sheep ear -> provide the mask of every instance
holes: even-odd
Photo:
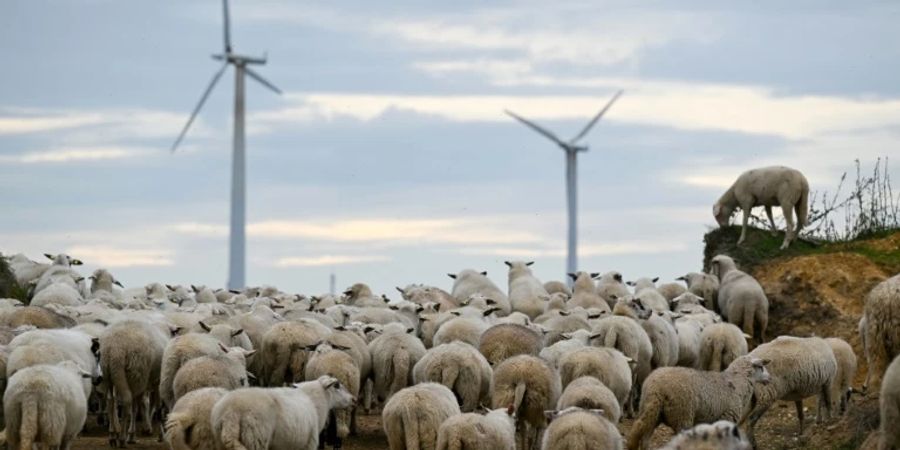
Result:
[[[600,333],[596,333],[589,336],[589,340],[592,340],[601,337],[601,335]]]
[[[175,326],[177,327],[170,327],[170,330],[171,334],[173,337],[177,335],[182,329],[182,327]]]
[[[656,283],[659,279],[658,275],[657,277],[653,278],[652,281],[652,282]]]
[[[560,316],[569,316],[571,313],[568,311],[564,311],[560,310],[559,313]]]
[[[559,335],[565,339],[571,339],[572,336],[571,333],[562,333]]]
[[[74,280],[76,283],[80,283],[86,278],[82,277],[79,277],[74,279]]]
[[[511,268],[512,266],[512,264],[508,261],[504,261],[504,264]]]
[[[257,376],[251,372],[250,371],[246,371],[247,376],[249,380],[256,381],[258,380]]]
[[[77,259],[72,259],[70,262],[71,265],[83,265],[83,263],[81,260]]]
[[[614,301],[618,300],[618,296],[614,295],[616,294],[611,294],[610,293],[609,298]]]
[[[234,289],[227,291],[229,292],[236,295],[241,294],[241,291],[237,290],[232,290]]]
[[[211,327],[204,322],[202,321],[198,321],[198,323],[202,329],[206,331],[206,332],[210,332],[211,331]]]
[[[390,301],[390,300],[386,295],[382,295],[382,300],[383,298],[384,303],[389,303]]]
[[[486,298],[485,301],[486,304],[489,305],[493,305],[497,304],[496,300],[495,300],[491,298]]]
[[[395,289],[402,294],[406,293],[405,292],[403,289],[398,286],[395,286]]]
[[[91,347],[91,351],[95,356],[100,349],[100,345],[99,338],[92,338],[91,340],[92,342]]]
[[[249,357],[257,353],[257,350],[244,350],[243,353],[245,358]]]
[[[338,350],[345,351],[350,350],[351,348],[351,347],[340,345],[335,344],[331,344],[332,347]]]
[[[672,313],[671,316],[672,319],[675,320],[679,319],[679,318],[683,317],[683,314],[677,313]]]
[[[557,413],[557,411],[553,410],[545,410],[544,413],[546,419],[550,421],[551,421],[556,417]]]
[[[124,288],[123,284],[119,281],[114,279],[113,284],[119,286],[120,288]]]
[[[627,280],[626,285],[631,286],[635,286],[635,283],[632,281],[628,281]]]
[[[748,340],[752,339],[752,335],[746,333],[742,333],[743,337]]]
[[[487,276],[488,272],[487,271],[483,271],[482,270],[481,275],[486,276]]]
[[[51,260],[55,260],[55,256],[51,254],[47,253],[42,254],[47,258]]]
[[[92,275],[88,277],[92,282],[96,282],[96,276]]]
[[[598,278],[602,275],[599,273],[590,273],[590,277],[594,279]]]
[[[525,263],[526,266],[532,266],[534,263],[534,261],[530,261]]]
[[[227,347],[223,344],[220,341],[218,344],[219,349],[223,351],[224,353],[228,353],[228,347]]]
[[[567,274],[573,281],[577,279],[577,274],[573,273],[569,273]]]
[[[674,279],[677,281],[682,281],[687,282],[687,280],[686,276],[681,276]]]
[[[457,279],[457,275],[450,273],[446,274],[452,279],[456,280]]]
[[[461,312],[457,311],[451,311],[450,314],[458,317],[461,316]]]
[[[243,333],[245,333],[244,332],[243,328],[241,328],[234,331],[231,333],[231,337],[235,337]]]
[[[493,308],[489,308],[487,309],[483,312],[483,316],[486,317],[498,311],[500,311],[500,308],[494,307]]]
[[[590,409],[591,412],[598,415],[603,415],[605,411],[602,409],[598,408],[596,409]]]
[[[365,326],[363,329],[364,333],[368,333],[374,331],[375,329],[375,327],[369,326]]]
[[[410,327],[406,329],[406,333],[411,334],[413,334],[415,332],[415,328],[411,327]]]
[[[391,305],[390,304],[389,309],[394,310],[399,310],[399,306],[395,305]]]
[[[415,312],[420,312],[424,311],[425,307],[422,305],[416,305],[415,310],[417,311]]]
[[[171,285],[167,284],[165,284],[165,286],[168,290],[173,291],[175,291],[175,287]]]

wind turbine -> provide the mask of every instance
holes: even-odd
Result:
[[[576,180],[577,158],[577,152],[587,152],[589,146],[577,144],[601,118],[624,91],[619,90],[609,101],[587,124],[576,136],[567,142],[562,140],[548,130],[508,110],[504,112],[535,131],[551,140],[566,152],[566,186],[568,219],[567,266],[567,273],[575,273],[577,269],[577,184]]]
[[[282,91],[247,66],[252,65],[262,65],[266,63],[266,57],[254,57],[237,54],[232,51],[230,35],[230,23],[228,1],[223,0],[224,32],[224,53],[212,55],[212,59],[225,62],[214,75],[177,139],[171,147],[173,153],[183,139],[214,87],[230,63],[235,68],[235,91],[234,102],[232,176],[231,195],[229,266],[229,277],[227,283],[228,289],[242,289],[245,284],[245,202],[246,192],[245,173],[245,135],[244,131],[245,117],[245,74],[279,95]]]

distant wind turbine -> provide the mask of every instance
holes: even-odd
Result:
[[[182,141],[216,84],[230,63],[235,69],[235,85],[232,174],[229,261],[229,277],[227,283],[228,289],[242,289],[245,285],[245,200],[246,194],[245,171],[245,136],[244,131],[245,117],[245,74],[279,95],[282,91],[247,66],[255,64],[262,65],[266,63],[266,57],[251,57],[233,53],[230,38],[230,23],[228,1],[223,0],[224,32],[224,53],[212,55],[213,59],[224,62],[221,68],[216,72],[171,149],[173,153]]]
[[[567,273],[575,273],[577,269],[577,184],[576,180],[577,158],[577,153],[587,151],[589,146],[577,144],[601,118],[624,91],[619,90],[611,99],[576,136],[567,142],[563,141],[550,131],[508,110],[504,111],[509,115],[535,131],[553,141],[566,152],[566,182],[568,221],[568,238]]]

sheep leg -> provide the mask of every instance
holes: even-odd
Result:
[[[782,250],[786,249],[790,244],[793,239],[796,232],[794,229],[793,210],[792,205],[782,204],[782,209],[786,224],[785,238],[781,247]]]
[[[797,435],[802,436],[804,429],[804,414],[802,400],[795,400],[795,404],[798,416],[799,424],[799,431]]]
[[[117,447],[117,438],[119,433],[120,425],[118,414],[117,400],[116,400],[111,388],[107,395],[107,411],[108,417],[109,443],[111,447]]]
[[[833,398],[831,389],[830,384],[825,384],[827,385],[823,385],[822,390],[819,397],[819,410],[817,416],[817,423],[822,423],[823,417],[822,409],[824,405],[825,412],[824,415],[824,420],[831,420],[832,416],[832,404]]]
[[[749,221],[751,211],[751,207],[742,207],[742,229],[740,237],[736,245],[741,245],[744,241],[746,237],[746,233]]]
[[[776,236],[778,232],[773,216],[772,211],[772,206],[770,205],[766,205],[765,207],[765,211],[770,223],[772,231],[772,236]]]
[[[153,410],[151,407],[151,402],[149,392],[142,395],[142,407],[143,411],[144,427],[144,433],[149,436],[153,434]]]

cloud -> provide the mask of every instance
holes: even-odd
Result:
[[[298,267],[309,267],[330,266],[356,264],[375,262],[383,262],[390,261],[390,258],[386,256],[370,255],[320,255],[322,256],[302,257],[285,257],[277,259],[272,265],[279,268]]]
[[[55,113],[24,109],[7,109],[0,113],[0,135],[7,135],[43,132],[76,127],[80,127],[99,124],[104,121],[103,115],[95,112],[69,112]]]
[[[62,132],[66,138],[65,143],[91,143],[152,138],[175,138],[187,119],[188,112],[174,112],[136,108],[116,109],[105,108],[96,110],[17,108],[0,109],[0,136],[52,132]],[[193,137],[209,135],[209,130],[199,117],[192,126],[190,133]]]
[[[111,268],[120,267],[172,266],[174,262],[171,251],[154,249],[130,249],[107,246],[76,245],[68,248],[66,252],[94,265]]]
[[[616,242],[594,243],[579,245],[578,252],[579,257],[608,256],[646,254],[658,254],[685,251],[688,247],[684,242],[660,241],[662,242],[634,240]],[[468,255],[479,255],[524,258],[562,258],[566,256],[567,252],[561,243],[553,248],[531,247],[470,247],[456,250],[459,254]]]
[[[0,162],[27,164],[56,163],[61,163],[85,161],[110,160],[132,158],[145,155],[151,152],[150,149],[134,147],[100,146],[102,147],[74,147],[43,151],[28,152],[17,155],[0,155]]]

